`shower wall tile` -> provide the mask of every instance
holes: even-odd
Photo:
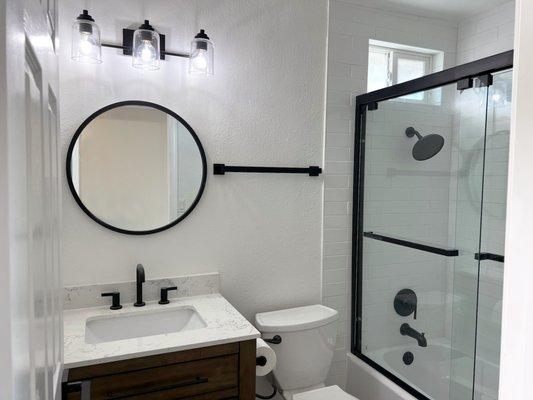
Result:
[[[510,1],[497,7],[492,8],[483,13],[460,22],[458,30],[457,57],[457,63],[461,64],[509,50],[513,49],[514,33],[514,24],[515,2]]]
[[[457,24],[440,20],[384,11],[337,0],[331,0],[329,7],[328,67],[324,177],[325,181],[323,271],[323,303],[339,311],[347,323],[339,326],[335,356],[327,382],[345,386],[346,360],[343,356],[350,348],[351,288],[351,244],[354,128],[354,114],[355,96],[366,92],[369,38],[445,51],[445,68],[454,66],[457,35]],[[443,116],[432,106],[413,107],[406,104],[399,104],[386,115],[378,114],[369,117],[376,129],[375,142],[369,147],[376,162],[369,166],[370,173],[367,177],[368,195],[375,200],[388,198],[395,213],[383,215],[387,205],[375,203],[370,217],[378,227],[388,227],[394,232],[417,232],[417,227],[423,226],[422,236],[432,236],[437,240],[446,239],[446,234],[430,228],[433,222],[442,220],[447,213],[447,204],[440,200],[447,197],[448,188],[442,189],[441,177],[429,176],[414,184],[412,177],[404,177],[404,171],[394,171],[410,154],[410,149],[405,156],[406,145],[413,144],[400,134],[413,120],[421,130],[428,131],[434,128],[444,129],[450,127],[449,116]],[[373,272],[376,291],[368,297],[380,311],[388,313],[396,285],[411,284],[437,291],[441,284],[434,285],[434,279],[427,279],[427,263],[410,254],[405,262],[413,272],[413,279],[401,277],[402,266],[384,252],[376,251]],[[413,189],[428,183],[431,188],[418,198],[412,197]],[[439,160],[434,168],[444,168],[446,161]],[[413,219],[427,222],[412,225]]]

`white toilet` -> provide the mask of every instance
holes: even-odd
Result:
[[[275,350],[277,361],[273,374],[278,387],[286,400],[352,400],[357,399],[336,386],[325,387],[324,383],[331,364],[337,335],[338,312],[323,305],[313,305],[256,314],[256,328],[261,332],[264,339],[270,339],[277,335],[281,336],[281,343],[269,345]]]

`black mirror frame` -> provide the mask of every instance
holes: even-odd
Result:
[[[93,220],[99,224],[113,231],[124,234],[133,235],[147,235],[157,233],[168,229],[174,226],[183,220],[191,213],[198,203],[204,191],[207,177],[207,163],[204,149],[197,135],[190,125],[181,117],[172,111],[158,104],[145,101],[135,100],[129,100],[111,104],[100,109],[88,117],[84,121],[76,131],[71,140],[68,150],[66,160],[66,171],[68,186],[78,206]],[[193,138],[198,147],[202,162],[202,179],[198,193],[191,205],[180,217],[166,225],[154,229],[139,231],[135,231],[119,228],[109,224],[95,216],[84,204],[75,189],[72,178],[71,164],[73,151],[76,143],[79,137],[90,122],[100,115],[112,109],[124,106],[131,106],[129,105],[150,107],[161,111],[172,116],[184,126],[185,126]]]

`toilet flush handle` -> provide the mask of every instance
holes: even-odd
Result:
[[[269,339],[262,339],[266,342],[270,344],[279,344],[283,341],[282,340],[281,336],[277,335],[276,334],[273,338]]]

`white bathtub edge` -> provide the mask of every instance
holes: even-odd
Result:
[[[389,379],[360,359],[351,353],[347,353],[347,378],[346,391],[361,400],[417,400],[415,398]]]

